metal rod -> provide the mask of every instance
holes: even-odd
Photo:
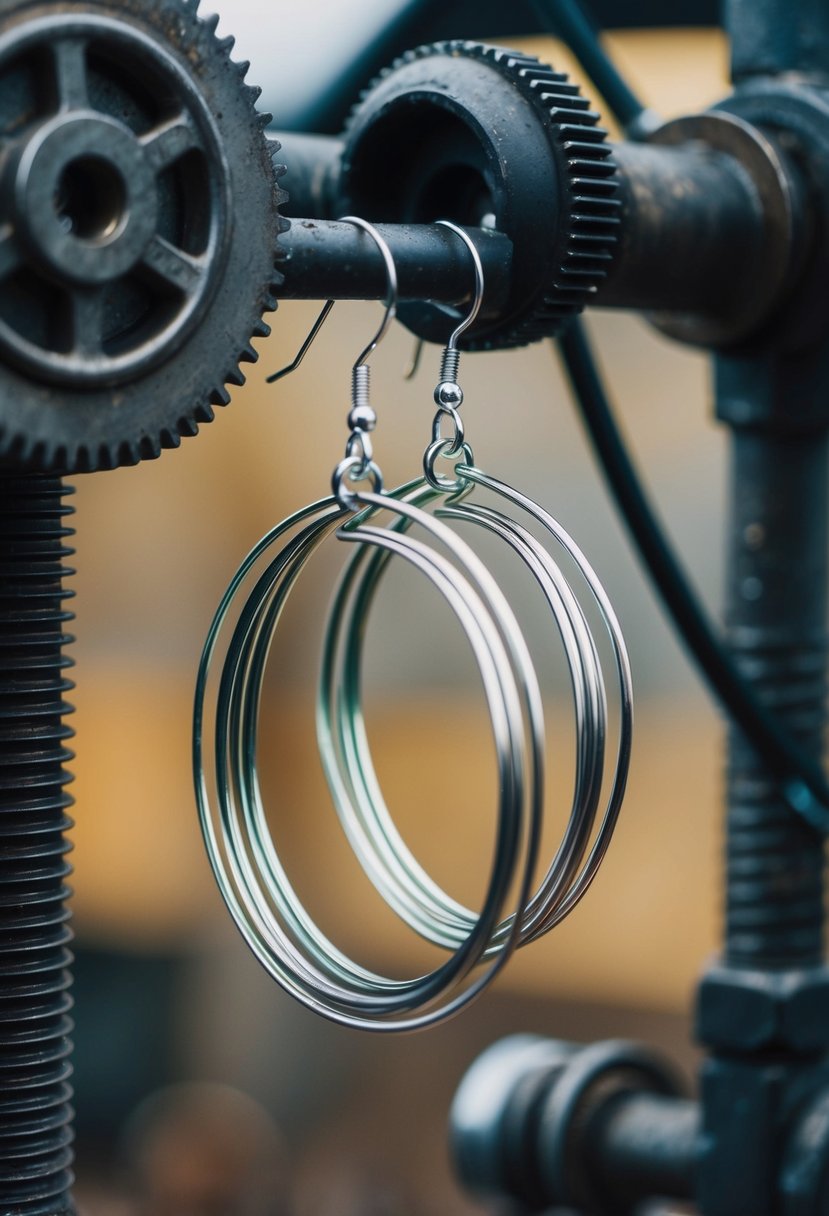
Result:
[[[581,1138],[587,1169],[597,1190],[613,1198],[609,1205],[616,1209],[622,1204],[632,1209],[635,1202],[658,1196],[675,1199],[688,1199],[694,1196],[696,1169],[701,1149],[699,1104],[692,1100],[644,1092],[631,1091],[619,1094],[610,1099],[586,1126]]]
[[[384,299],[388,291],[385,266],[373,243],[353,224],[313,219],[295,219],[280,242],[285,258],[278,263],[285,280],[278,293],[281,299]],[[474,296],[475,280],[468,252],[452,232],[438,225],[375,224],[393,254],[398,277],[400,301],[428,300],[449,305],[467,304]],[[513,243],[503,234],[484,229],[466,229],[480,255],[484,271],[485,292],[482,314],[493,314],[504,303],[509,287]]]
[[[288,192],[288,199],[281,209],[286,216],[312,216],[322,219],[329,219],[334,217],[333,203],[343,146],[341,139],[319,135],[288,133],[278,135],[279,150],[275,152],[275,160],[288,167],[279,184]]]
[[[62,499],[71,492],[58,477],[0,472],[0,598],[3,610],[0,631],[0,1028],[0,1151],[3,1211],[28,1216],[69,1216],[74,1211],[70,1195],[72,1179],[71,994],[68,911],[66,813],[73,800],[64,788],[71,778],[65,767],[72,754],[65,746],[72,733],[64,718],[71,710],[63,698],[72,686],[65,673],[71,662],[65,653],[68,591],[64,586],[64,559],[73,551],[65,544],[72,531],[65,520],[72,510]]]
[[[808,755],[821,759],[825,706],[827,542],[827,433],[787,436],[737,429],[733,442],[731,546],[728,561],[728,635],[737,663],[768,707],[785,721]],[[728,828],[726,922],[726,962],[730,965],[773,968],[819,965],[823,957],[823,837],[793,814],[767,770],[764,758],[747,745],[739,731],[732,731],[728,779]]]

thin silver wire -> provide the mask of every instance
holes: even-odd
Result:
[[[599,611],[610,639],[619,687],[619,736],[610,792],[593,847],[584,861],[601,797],[606,727],[606,692],[597,650],[584,613],[565,576],[544,547],[525,529],[501,512],[456,497],[437,509],[437,516],[478,524],[503,538],[526,564],[544,594],[565,649],[576,716],[576,758],[574,791],[568,822],[559,847],[536,893],[521,910],[519,946],[538,938],[565,917],[587,890],[607,849],[618,817],[629,768],[632,733],[632,691],[628,658],[617,619],[589,563],[564,529],[535,503],[469,465],[458,469],[469,491],[475,481],[521,507],[551,533],[576,564]],[[329,616],[317,704],[318,746],[330,791],[348,838],[367,875],[395,911],[411,928],[436,945],[453,950],[474,920],[474,914],[447,895],[420,866],[403,841],[386,806],[373,765],[361,708],[361,663],[365,622],[388,559],[386,554],[357,553],[343,576]],[[444,497],[422,481],[394,491],[394,496],[423,505]],[[513,926],[509,920],[500,923],[488,949],[493,952]]]
[[[483,301],[485,288],[483,267],[481,259],[476,246],[465,230],[453,222],[446,220],[437,220],[436,224],[447,228],[459,236],[467,247],[473,262],[475,277],[475,291],[472,305],[469,311],[450,335],[446,349],[450,351],[457,350],[459,341],[463,335],[472,325],[477,318]]]
[[[484,290],[481,260],[467,233],[448,221],[439,221],[462,237],[473,257],[477,282],[472,309],[453,331],[444,352],[438,416],[424,461],[427,477],[385,494],[368,433],[374,427],[367,362],[397,313],[397,278],[392,255],[376,228],[358,217],[348,217],[377,243],[386,265],[388,287],[384,320],[353,366],[349,441],[332,478],[333,496],[292,514],[254,547],[231,582],[210,627],[199,668],[194,713],[193,762],[199,817],[208,853],[221,893],[245,940],[267,971],[301,1003],[341,1025],[384,1032],[420,1029],[453,1015],[483,992],[516,948],[548,931],[574,907],[594,878],[617,820],[629,766],[632,714],[629,665],[616,618],[588,562],[560,525],[534,502],[476,468],[457,410],[463,396],[457,381],[458,341],[477,316]],[[498,775],[496,847],[480,914],[448,897],[408,851],[386,806],[374,768],[361,708],[362,641],[376,590],[391,558],[400,558],[424,576],[454,614],[478,665],[491,725]],[[420,935],[451,952],[447,960],[426,974],[399,981],[373,972],[345,954],[319,927],[292,886],[271,835],[257,768],[263,681],[284,609],[307,564],[331,535],[358,547],[338,585],[324,639],[317,707],[318,744],[335,809],[365,873],[397,914]],[[530,652],[506,598],[484,563],[446,521],[475,524],[503,539],[526,565],[544,595],[565,652],[576,719],[576,760],[570,817],[555,856],[533,894],[544,807],[544,722],[540,690]],[[585,614],[565,575],[543,544],[505,511],[469,500],[477,484],[527,513],[565,549],[581,572],[610,636],[620,691],[621,720],[612,786],[591,848],[602,793],[607,711],[603,670]],[[438,457],[459,457],[454,479],[436,474]],[[293,365],[300,363],[329,311],[324,310]],[[444,438],[439,421],[442,412],[455,424],[455,438]],[[277,800],[278,815],[291,812]]]
[[[383,319],[375,335],[359,356],[354,365],[355,369],[363,365],[386,334],[396,316],[398,299],[398,278],[393,256],[386,241],[372,224],[360,217],[348,215],[340,217],[340,222],[353,224],[368,234],[374,242],[382,255],[385,267],[387,283],[386,307]]]
[[[439,539],[470,577],[425,543],[394,529],[369,526],[363,514],[352,519],[333,497],[302,510],[272,530],[244,561],[222,600],[208,635],[198,673],[194,719],[194,771],[200,820],[209,857],[225,902],[251,950],[274,978],[303,1004],[344,1025],[381,1031],[418,1029],[458,1012],[494,978],[516,945],[517,932],[504,940],[502,950],[476,978],[469,975],[482,958],[518,875],[518,906],[526,901],[537,856],[540,827],[536,793],[543,741],[540,696],[531,666],[514,671],[512,661],[521,643],[504,641],[519,634],[510,613],[504,620],[495,582],[464,544],[446,526],[410,504],[390,502],[385,495],[358,492],[359,506],[391,511]],[[495,858],[481,915],[453,957],[429,974],[407,981],[392,980],[369,971],[345,956],[321,931],[304,908],[284,871],[269,833],[256,765],[263,674],[285,603],[309,558],[336,527],[345,539],[396,554],[422,572],[452,608],[478,661],[492,724],[499,772],[499,813]],[[220,640],[226,649],[216,689],[208,695]],[[529,716],[533,733],[530,744],[525,737],[525,721]],[[242,604],[234,625],[230,616]]]
[[[315,340],[333,308],[335,303],[334,299],[328,299],[324,304],[313,325],[292,362],[266,378],[268,384],[274,383],[297,370],[303,361],[308,351]]]
[[[380,327],[372,340],[363,351],[354,365],[355,369],[363,365],[385,335],[396,315],[398,300],[398,286],[396,269],[392,255],[388,245],[373,225],[359,217],[351,216],[340,217],[340,222],[350,223],[362,229],[371,236],[383,257],[387,280],[386,310]],[[292,373],[298,369],[322,328],[335,304],[335,300],[327,299],[292,362],[267,377],[266,382],[272,384]],[[415,374],[416,366],[411,374]]]

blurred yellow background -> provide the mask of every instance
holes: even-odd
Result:
[[[291,359],[314,317],[315,304],[282,305],[247,385],[199,436],[154,464],[78,480],[77,673],[76,925],[84,940],[139,949],[181,948],[225,939],[231,933],[204,856],[196,819],[190,771],[191,695],[200,648],[219,597],[246,550],[278,519],[327,491],[330,473],[343,448],[351,363],[377,323],[377,305],[339,305],[300,372],[271,389],[264,376]],[[657,609],[602,486],[551,350],[545,345],[524,351],[470,356],[462,361],[465,418],[479,463],[537,498],[576,535],[610,592],[629,640],[636,688],[637,735],[629,794],[614,844],[594,888],[566,924],[514,961],[500,984],[525,992],[676,1011],[686,1008],[699,968],[718,943],[721,726]],[[417,608],[377,622],[387,654],[394,653],[394,679],[380,680],[372,742],[407,830],[427,848],[438,846],[451,882],[486,864],[490,831],[478,822],[480,804],[492,805],[491,769],[478,761],[480,735],[464,724],[481,719],[479,699],[454,683],[451,654],[426,663],[433,638],[419,635]],[[711,420],[706,359],[662,340],[634,317],[593,314],[589,323],[640,466],[668,525],[710,603],[718,603],[725,442]],[[323,876],[318,895],[358,939],[368,919],[357,876],[340,866],[334,819],[315,818],[320,789],[312,730],[301,712],[312,692],[319,635],[311,621],[294,636],[273,716],[281,755],[291,757],[290,852],[300,870]],[[714,31],[611,35],[611,50],[648,103],[667,117],[704,106],[727,92],[724,43]],[[378,456],[389,485],[416,474],[430,425],[438,352],[428,348],[415,382],[401,379],[412,341],[398,326],[372,361]],[[379,920],[364,929],[380,958],[415,965],[405,938]],[[447,775],[448,805],[425,799],[418,775],[426,755],[429,769]],[[529,50],[578,75],[569,57],[553,42],[530,40]],[[566,715],[565,702],[548,706],[554,724]],[[323,611],[326,586],[314,587]]]

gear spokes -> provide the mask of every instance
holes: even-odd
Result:
[[[192,0],[121,0],[104,14],[53,0],[28,21],[18,8],[0,4],[0,385],[15,409],[0,407],[0,456],[34,467],[82,470],[134,462],[175,444],[212,416],[211,404],[226,402],[225,381],[242,382],[237,363],[255,357],[249,337],[267,332],[260,315],[274,304],[276,238],[285,225],[277,213],[282,198],[262,117],[254,108],[258,92],[243,84],[245,68],[229,59],[233,41],[215,38],[215,19],[199,20]]]

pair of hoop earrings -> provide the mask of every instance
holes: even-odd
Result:
[[[443,355],[434,422],[421,478],[386,492],[370,439],[377,419],[369,401],[369,357],[395,318],[397,291],[394,261],[382,236],[362,218],[344,217],[372,238],[385,261],[389,292],[383,324],[355,363],[346,453],[333,472],[331,495],[298,511],[272,529],[247,556],[222,599],[205,642],[196,687],[193,756],[198,809],[207,852],[224,900],[249,947],[272,977],[301,1003],[340,1024],[379,1032],[424,1028],[454,1014],[483,992],[517,947],[538,939],[571,912],[590,886],[609,845],[623,799],[631,751],[632,697],[628,656],[615,613],[590,564],[567,532],[536,502],[476,467],[460,416],[459,341],[480,310],[484,288],[481,260],[469,235],[452,223],[440,221],[463,240],[475,265],[474,306],[453,332]],[[475,913],[452,898],[428,874],[406,846],[386,805],[372,759],[361,707],[361,670],[366,618],[391,559],[404,560],[438,592],[461,626],[479,669],[491,725],[498,773],[496,848],[481,909]],[[324,635],[317,701],[317,738],[323,769],[337,815],[364,872],[396,914],[421,937],[450,953],[447,961],[425,975],[403,981],[376,974],[343,953],[318,927],[295,892],[271,838],[257,772],[259,710],[268,655],[284,607],[308,560],[332,536],[354,547],[334,594]],[[575,775],[571,806],[562,839],[537,888],[533,891],[544,812],[545,733],[541,694],[532,657],[512,609],[496,579],[458,531],[471,525],[503,540],[528,570],[544,599],[568,667],[575,717]],[[604,667],[582,603],[555,556],[566,553],[609,638],[619,714],[615,754],[606,758],[608,708]],[[298,365],[331,307],[330,300],[290,370]],[[438,472],[439,460],[455,461],[454,478]]]

